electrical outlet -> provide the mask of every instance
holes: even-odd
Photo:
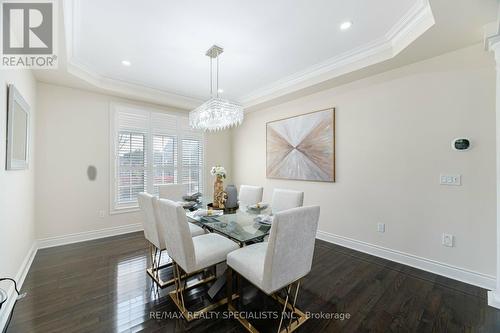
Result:
[[[384,233],[385,231],[385,224],[383,223],[378,223],[377,226],[377,231],[381,233]]]
[[[99,216],[100,218],[104,218],[105,216],[105,211],[103,210],[99,210]]]
[[[443,233],[442,238],[442,245],[448,247],[454,247],[454,236],[450,234]]]

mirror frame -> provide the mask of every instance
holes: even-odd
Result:
[[[28,169],[29,165],[30,149],[30,107],[23,97],[13,84],[8,84],[8,96],[7,119],[7,133],[6,166],[6,170],[23,170]],[[25,160],[13,159],[13,139],[14,135],[13,130],[13,121],[14,103],[17,103],[26,114],[27,118],[26,125],[26,156]]]

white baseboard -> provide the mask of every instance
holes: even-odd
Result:
[[[138,223],[139,224],[133,224],[90,231],[60,236],[51,237],[38,240],[38,249],[40,249],[70,244],[102,238],[120,235],[144,230],[143,229],[142,224]]]
[[[317,238],[335,244],[382,258],[403,264],[446,277],[473,285],[486,289],[491,290],[496,287],[496,278],[493,276],[473,271],[429,259],[376,245],[322,231],[317,231]]]
[[[500,309],[500,295],[497,295],[497,293],[494,289],[493,291],[488,291],[488,305],[494,307],[498,309]]]
[[[35,241],[32,245],[21,265],[14,279],[16,280],[18,289],[21,290],[23,284],[29,270],[37,252],[37,242]],[[7,302],[3,306],[1,311],[0,309],[0,332],[3,332],[5,326],[17,298],[17,295],[13,285],[6,290],[8,297]]]

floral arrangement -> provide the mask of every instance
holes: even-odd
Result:
[[[210,172],[212,176],[215,176],[220,177],[224,179],[226,178],[226,171],[224,167],[222,166],[213,166]]]

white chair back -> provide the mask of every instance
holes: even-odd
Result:
[[[163,185],[159,185],[159,198],[162,199],[166,199],[174,201],[182,201],[182,197],[186,194],[186,186],[183,184],[167,184]]]
[[[147,193],[142,192],[138,194],[138,200],[139,206],[144,215],[142,220],[145,238],[157,248],[161,250],[165,249],[165,240],[163,236],[163,232],[160,233],[159,228],[158,218],[156,206],[157,204],[157,199],[153,196]]]
[[[300,191],[281,189],[274,189],[273,194],[272,201],[271,205],[273,214],[289,209],[303,206],[304,193]]]
[[[263,278],[262,282],[265,290],[270,290],[275,291],[284,287],[308,274],[311,269],[320,210],[320,206],[311,206],[295,208],[280,212],[275,215],[270,232],[268,245],[265,257]]]
[[[240,207],[244,207],[258,203],[262,201],[263,191],[263,187],[247,185],[240,185],[239,197]]]
[[[165,223],[168,230],[165,235],[167,252],[172,259],[186,272],[190,272],[195,265],[195,257],[194,246],[185,211],[179,203],[166,199],[160,199],[158,203],[158,207],[160,219]]]

